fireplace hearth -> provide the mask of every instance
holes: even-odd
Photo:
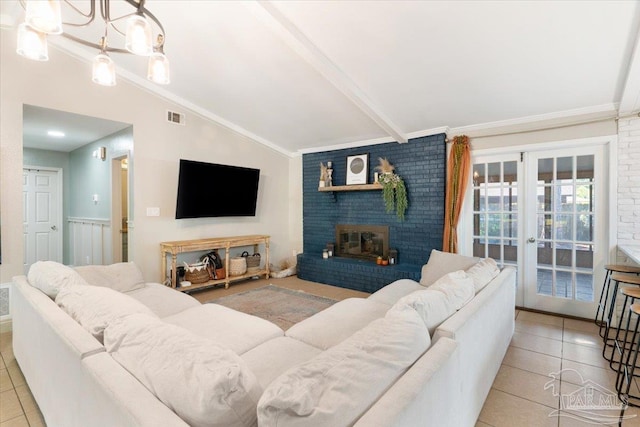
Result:
[[[335,256],[369,260],[375,262],[378,256],[387,257],[389,249],[389,227],[377,225],[358,225],[340,224],[335,226],[336,243]]]

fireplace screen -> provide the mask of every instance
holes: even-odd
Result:
[[[389,230],[388,226],[365,225],[336,225],[336,256],[357,258],[375,261],[378,256],[388,257],[389,235]]]

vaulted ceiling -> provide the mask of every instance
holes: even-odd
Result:
[[[171,85],[161,87],[146,81],[146,61],[129,55],[113,55],[120,75],[180,104],[180,112],[200,114],[255,140],[287,154],[390,141],[404,142],[409,138],[447,131],[458,133],[504,125],[594,115],[609,116],[640,111],[640,1],[231,1],[147,0],[146,5],[162,23],[166,31],[165,51],[171,62]],[[90,60],[96,53],[61,38],[53,42],[62,49]],[[0,12],[21,21],[20,11],[4,0]]]

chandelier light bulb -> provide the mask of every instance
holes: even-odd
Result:
[[[114,86],[116,83],[116,79],[115,66],[113,61],[110,57],[103,53],[100,53],[94,58],[93,63],[93,69],[92,80],[96,83],[105,86]]]
[[[48,48],[46,34],[36,31],[25,23],[19,25],[17,37],[17,48],[16,52],[20,55],[31,60],[44,61],[48,61]]]
[[[27,0],[25,9],[26,11],[25,22],[35,30],[48,34],[60,34],[63,32],[61,15],[60,0]]]
[[[148,56],[153,53],[152,34],[151,26],[144,16],[136,14],[130,17],[127,22],[126,37],[125,48],[132,53],[143,56]]]
[[[169,62],[166,56],[161,52],[155,52],[150,56],[148,66],[148,79],[158,84],[170,84],[170,73]]]

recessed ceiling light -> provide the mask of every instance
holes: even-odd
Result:
[[[65,136],[65,133],[60,131],[53,130],[49,130],[48,133],[49,136],[53,137],[60,138]]]

